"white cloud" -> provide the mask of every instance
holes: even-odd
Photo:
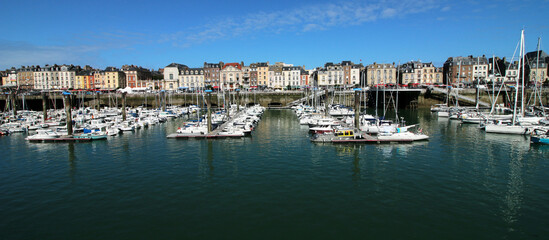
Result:
[[[393,8],[387,8],[385,9],[384,9],[381,15],[384,18],[389,18],[393,17],[397,14],[397,10]]]
[[[441,9],[442,12],[446,12],[452,9],[451,8],[450,6],[446,6]]]
[[[281,11],[265,12],[250,14],[240,17],[229,17],[192,28],[197,31],[184,30],[173,34],[167,34],[163,36],[161,42],[171,42],[177,46],[189,46],[215,40],[233,38],[243,36],[249,36],[254,34],[292,32],[297,34],[303,32],[328,30],[328,29],[337,27],[362,24],[366,22],[373,22],[378,20],[405,16],[411,14],[416,14],[436,9],[440,9],[440,3],[435,0],[374,0],[376,1],[362,2],[351,1],[349,2],[327,3],[303,6],[296,8]]]

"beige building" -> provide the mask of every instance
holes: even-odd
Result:
[[[394,64],[379,64],[374,62],[374,63],[366,67],[366,80],[368,85],[387,84],[397,84],[397,76],[396,69]]]
[[[277,62],[273,65],[269,65],[269,72],[268,74],[269,78],[268,85],[266,85],[270,88],[277,89],[282,89],[285,87],[284,85],[282,72],[284,67],[290,65],[287,65],[282,62]]]
[[[46,89],[50,90],[57,89],[71,89],[75,88],[75,84],[76,72],[79,68],[72,65],[55,65],[51,66],[47,64],[46,66],[38,68],[33,72],[34,84],[34,89]]]
[[[25,67],[22,67],[17,70],[17,78],[18,86],[23,89],[30,89],[34,88],[34,72],[36,71],[37,67],[33,66],[29,66]]]
[[[529,69],[530,70],[529,75],[529,81],[532,82],[544,82],[548,80],[547,69],[547,64],[545,63],[540,62],[540,63],[532,63]]]
[[[398,67],[400,84],[408,85],[415,84],[426,84],[428,85],[438,83],[442,83],[443,80],[442,75],[442,69],[436,67],[431,63],[422,63],[419,61],[413,61],[403,64]]]
[[[262,63],[257,63],[257,82],[258,86],[265,87],[267,87],[269,84],[269,78],[270,80],[269,71],[269,62],[264,62]]]
[[[202,68],[188,68],[188,69],[181,71],[179,79],[179,86],[184,89],[192,90],[193,91],[199,89],[201,89],[205,87],[204,76],[204,69]]]
[[[126,77],[125,73],[116,68],[112,67],[108,67],[103,71],[98,71],[94,73],[94,77],[95,87],[105,90],[114,90],[120,88],[124,88],[127,86],[126,81]]]

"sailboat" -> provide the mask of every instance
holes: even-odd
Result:
[[[517,134],[522,135],[530,134],[532,130],[533,125],[529,123],[518,121],[519,119],[524,117],[524,75],[524,60],[525,56],[524,39],[524,29],[521,32],[520,46],[519,55],[519,69],[520,77],[516,79],[515,98],[514,100],[513,115],[511,120],[496,120],[489,122],[487,122],[484,128],[487,133]],[[519,92],[519,87],[522,87],[520,117],[517,113],[517,108]],[[522,82],[518,81],[522,78]]]

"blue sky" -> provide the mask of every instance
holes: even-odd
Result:
[[[542,50],[549,39],[549,0],[458,1],[440,0],[306,1],[214,1],[210,0],[194,1],[100,1],[3,1],[0,23],[0,69],[25,65],[65,64],[88,65],[99,68],[132,64],[157,69],[174,62],[185,64],[191,67],[201,67],[204,62],[243,62],[247,65],[252,62],[279,61],[305,66],[309,69],[331,62],[350,60],[356,63],[396,63],[419,59],[424,62],[432,62],[439,67],[449,56],[490,55],[511,58],[520,37],[520,29],[525,28],[527,51],[535,51],[538,37],[542,37]]]

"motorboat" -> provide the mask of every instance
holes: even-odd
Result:
[[[27,137],[26,140],[38,140],[55,139],[60,137],[61,136],[59,133],[49,129],[44,130],[40,129],[36,131],[36,133]]]
[[[537,128],[533,130],[531,134],[530,141],[533,144],[540,144],[549,145],[549,129],[543,128]]]

